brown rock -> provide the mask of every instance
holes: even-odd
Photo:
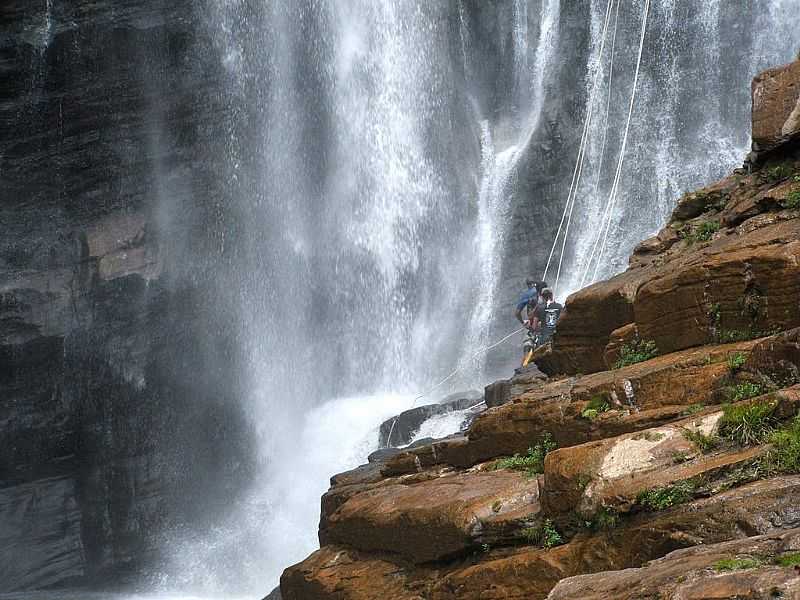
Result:
[[[541,497],[544,514],[555,516],[575,513],[589,520],[601,509],[611,509],[620,514],[633,508],[640,492],[664,487],[703,476],[703,489],[719,487],[736,468],[749,465],[767,450],[764,446],[749,448],[724,448],[706,455],[690,434],[716,435],[723,411],[716,411],[688,418],[665,426],[558,450],[547,455]],[[780,419],[788,419],[797,414],[800,406],[800,385],[789,389],[738,403],[741,407],[754,402],[774,402]],[[741,481],[741,475],[737,473],[734,478]]]
[[[529,549],[516,553],[509,557],[491,560],[453,572],[434,586],[430,600],[543,600],[558,581],[570,573],[569,560],[574,551],[572,547],[565,546],[549,550]]]
[[[607,371],[577,378],[559,380],[536,386],[501,407],[491,409],[478,416],[470,427],[467,438],[448,440],[409,450],[388,458],[382,472],[386,476],[417,472],[438,464],[466,467],[500,456],[524,453],[548,432],[560,447],[570,446],[652,427],[680,418],[689,404],[717,404],[720,400],[719,389],[729,374],[727,358],[731,353],[740,352],[747,353],[757,342],[749,341],[740,343],[686,350],[613,371]],[[600,398],[606,401],[612,410],[590,421],[580,416],[591,400]]]
[[[415,584],[415,578],[402,566],[374,556],[364,556],[352,550],[329,546],[322,548],[300,563],[286,569],[281,578],[280,587],[283,600],[375,600],[382,599],[403,600],[423,600],[423,596]],[[417,571],[416,578],[424,574]]]
[[[770,564],[774,557],[800,549],[800,530],[795,529],[784,533],[755,537],[707,546],[699,546],[674,552],[641,568],[574,577],[562,580],[548,596],[548,600],[629,600],[647,598],[694,600],[707,600],[791,598],[800,598],[800,578],[793,568]],[[737,558],[750,559],[763,566],[731,571],[720,570],[719,562]]]
[[[800,134],[800,60],[786,65],[765,71],[757,76],[753,81],[751,90],[753,100],[752,125],[753,151],[764,152],[772,149]]]
[[[483,528],[483,522],[522,508],[534,515],[539,511],[537,481],[514,471],[489,471],[446,475],[411,485],[392,483],[355,494],[345,500],[327,519],[320,529],[324,533],[323,544],[336,543],[348,545],[363,551],[385,551],[399,554],[416,564],[438,560],[462,553],[474,545]]]
[[[610,339],[604,351],[604,363],[609,370],[612,369],[619,359],[622,347],[639,339],[638,330],[635,323],[630,323],[614,331],[610,335]]]

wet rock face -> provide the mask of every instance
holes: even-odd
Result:
[[[0,592],[69,583],[94,583],[112,575],[118,583],[125,574],[157,560],[157,539],[163,528],[212,518],[247,475],[248,426],[236,407],[237,384],[225,377],[236,360],[231,337],[219,336],[213,346],[203,342],[215,324],[208,307],[211,301],[205,268],[195,268],[189,281],[187,254],[191,249],[211,261],[212,222],[200,227],[221,188],[206,175],[220,168],[201,156],[201,147],[212,147],[225,115],[211,93],[223,76],[191,2],[107,2],[11,2],[3,5],[5,35],[0,42],[4,88],[0,117],[0,221],[0,447]],[[197,502],[185,503],[187,488]],[[179,232],[199,231],[191,240]]]
[[[766,71],[755,78],[752,85],[753,107],[753,150],[757,152],[765,152],[773,149],[790,140],[800,137],[800,60],[787,65]]]

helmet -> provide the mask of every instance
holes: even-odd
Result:
[[[532,277],[528,277],[525,282],[528,287],[532,287],[537,286],[537,281]]]
[[[553,293],[551,289],[549,288],[545,288],[540,292],[542,297],[546,299],[551,300],[553,299]]]

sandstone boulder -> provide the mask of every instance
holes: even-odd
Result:
[[[800,530],[795,529],[787,532],[710,545],[703,545],[676,551],[641,568],[572,577],[561,581],[549,595],[547,600],[638,600],[644,598],[657,598],[665,600],[704,600],[794,598],[800,597],[800,577],[792,564],[782,564],[781,557],[796,556],[800,547]]]
[[[773,149],[785,142],[800,135],[800,60],[786,65],[768,70],[758,75],[752,82],[752,132],[753,150],[760,153]]]
[[[389,483],[350,496],[327,517],[320,530],[322,544],[343,544],[365,551],[381,551],[395,553],[414,563],[423,563],[455,556],[475,546],[486,522],[508,513],[518,514],[519,509],[532,515],[539,513],[538,496],[538,482],[518,472],[499,470],[495,471],[443,474],[438,477],[411,484],[399,481]]]

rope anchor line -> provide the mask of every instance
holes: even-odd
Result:
[[[405,410],[410,410],[414,408],[419,400],[428,396],[449,381],[456,375],[466,369],[466,364],[456,368],[443,379],[427,391],[415,397],[410,408]],[[498,341],[486,347],[480,349],[469,357],[466,362],[472,361],[479,356],[501,345],[514,336],[524,331],[527,327],[522,327],[507,335]],[[386,443],[387,447],[391,447],[391,441],[393,432],[399,417],[399,415],[394,418]],[[466,410],[470,410],[485,403],[481,402]]]

